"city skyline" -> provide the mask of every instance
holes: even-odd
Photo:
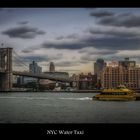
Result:
[[[140,8],[0,8],[0,27],[1,25],[0,33],[0,42],[6,46],[10,46],[14,48],[14,49],[25,62],[27,65],[34,60],[43,68],[43,71],[47,71],[49,68],[49,64],[51,61],[54,62],[57,71],[66,71],[71,73],[88,72],[93,72],[93,64],[98,58],[102,58],[106,61],[117,60],[117,61],[121,60],[125,57],[129,57],[136,61],[140,64],[140,52],[139,48],[140,40],[140,34],[139,30],[140,26]],[[14,68],[20,71],[20,66],[14,64]]]

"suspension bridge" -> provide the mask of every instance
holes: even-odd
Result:
[[[23,60],[21,60],[20,56],[12,49],[14,48],[0,48],[0,91],[11,91],[12,89],[12,83],[13,75],[22,76],[31,77],[39,79],[48,79],[50,80],[64,82],[69,83],[74,82],[69,78],[65,78],[59,77],[55,75],[51,74],[52,75],[46,74],[36,74],[29,72],[22,71],[24,72],[18,71],[14,71],[13,68],[13,60],[14,58],[14,63],[16,63],[22,67],[26,68],[26,69],[28,68],[29,70],[29,66],[26,65]]]

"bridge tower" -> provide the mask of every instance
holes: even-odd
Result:
[[[12,48],[0,48],[0,91],[11,91],[12,87]]]

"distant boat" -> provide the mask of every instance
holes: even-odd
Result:
[[[118,86],[117,88],[113,89],[105,89],[101,91],[101,93],[94,96],[93,95],[93,100],[98,100],[113,101],[127,101],[136,100],[136,95],[135,91],[131,90],[127,88],[123,85]]]

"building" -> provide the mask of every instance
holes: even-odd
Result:
[[[140,88],[140,67],[129,67],[127,71],[126,79],[128,79],[128,81],[127,80],[125,85],[128,87],[133,88],[131,89],[136,89]],[[128,74],[128,78],[127,77]]]
[[[69,78],[73,81],[71,86],[76,89],[78,89],[79,85],[79,75],[78,74],[74,74]]]
[[[33,82],[37,82],[37,79],[35,78],[23,76],[19,76],[17,79],[17,84],[23,85],[26,84]],[[42,69],[39,65],[38,67],[38,64],[34,61],[33,60],[31,64],[29,64],[29,72],[36,74],[38,74],[42,73]]]
[[[41,90],[53,90],[55,87],[56,83],[57,82],[46,79],[40,79],[39,82],[39,86]]]
[[[34,61],[33,60],[31,64],[29,64],[29,72],[36,74],[38,74],[42,73],[42,67],[38,66],[38,64]]]
[[[22,76],[19,76],[17,79],[17,84],[22,85],[27,84],[33,82],[37,82],[37,79],[35,78]]]
[[[49,72],[50,71],[51,72],[55,72],[55,66],[53,62],[50,62]]]
[[[94,64],[94,74],[97,75],[97,80],[99,81],[101,78],[101,74],[103,69],[106,65],[106,64],[103,59],[97,59],[95,63]]]
[[[73,74],[70,78],[74,81],[79,81],[79,75],[77,74]]]
[[[125,85],[127,87],[132,89],[136,89],[140,88],[140,67],[130,67],[132,66],[125,68],[127,67],[119,66],[114,67],[110,66],[108,66],[104,68],[102,74],[101,79],[101,83],[103,88],[114,88],[121,84]]]
[[[124,61],[119,61],[119,66],[125,67],[126,68],[131,67],[135,67],[136,66],[136,62],[134,61],[130,61],[129,58],[125,58]]]
[[[103,88],[112,88],[116,87],[120,84],[123,84],[123,69],[125,68],[121,67],[117,67],[119,66],[114,67],[110,66],[106,66],[103,70],[102,74],[101,75],[101,83]]]
[[[86,75],[82,73],[82,74],[79,75],[78,88],[80,90],[91,90],[95,88],[95,84],[97,83],[97,75],[93,75],[90,73],[89,73]]]

